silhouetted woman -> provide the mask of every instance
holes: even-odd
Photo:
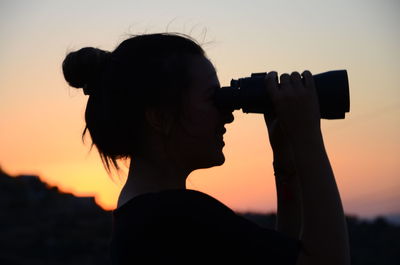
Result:
[[[269,72],[265,81],[274,111],[265,118],[274,155],[274,167],[277,187],[278,211],[277,230],[264,229],[237,215],[221,202],[201,192],[186,189],[185,181],[189,174],[196,169],[218,166],[224,164],[223,145],[224,125],[233,121],[232,110],[216,108],[213,95],[220,86],[214,67],[203,50],[194,40],[183,34],[162,33],[137,35],[122,42],[112,53],[95,48],[84,48],[68,54],[62,64],[65,78],[71,86],[84,89],[84,93],[89,96],[85,116],[88,131],[108,171],[112,165],[118,168],[117,159],[130,157],[131,163],[127,181],[120,194],[117,209],[113,210],[112,264],[310,264],[314,265],[349,264],[349,250],[345,219],[339,194],[331,167],[326,153],[320,128],[320,118],[318,102],[312,77],[310,72],[283,74],[278,81],[277,72]]]

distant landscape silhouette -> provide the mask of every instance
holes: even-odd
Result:
[[[95,203],[93,197],[76,197],[71,194],[62,193],[56,187],[52,187],[41,181],[38,176],[29,175],[11,176],[0,169],[0,264],[48,264],[73,265],[88,264],[110,265],[109,244],[111,232],[111,212],[103,210]],[[366,265],[370,264],[389,265],[397,264],[400,259],[400,226],[391,224],[383,217],[378,217],[371,221],[367,221],[354,216],[347,216],[351,249],[352,265]],[[266,228],[275,229],[276,214],[242,213],[240,214]]]

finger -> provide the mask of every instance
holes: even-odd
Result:
[[[313,77],[310,71],[306,70],[302,73],[302,74],[305,87],[308,88],[315,89],[315,86]]]
[[[280,90],[279,92],[278,83],[278,77],[277,72],[273,71],[272,71],[267,74],[265,81],[267,98],[266,109],[265,114],[267,114],[266,120],[267,118],[269,119],[273,118],[274,114],[274,103],[279,96]]]
[[[278,82],[277,73],[276,71],[272,71],[268,73],[266,77],[266,84],[269,86],[267,87],[277,88],[278,86]]]
[[[288,95],[293,94],[293,89],[290,78],[290,75],[286,73],[285,73],[280,76],[280,82],[279,87],[281,91],[282,95]]]
[[[271,99],[276,98],[277,94],[278,92],[279,94],[278,87],[278,81],[277,72],[273,71],[268,73],[265,80],[266,88],[268,96],[270,96]]]
[[[281,74],[280,79],[280,87],[283,87],[281,86],[285,87],[289,85],[290,85],[290,78],[289,74],[285,73],[283,74]]]
[[[304,86],[303,85],[300,74],[297,72],[292,72],[290,78],[291,78],[291,82],[293,86],[297,89],[303,89]]]

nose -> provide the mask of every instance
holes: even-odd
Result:
[[[223,109],[225,110],[221,110],[223,119],[223,123],[225,124],[232,123],[234,121],[233,110]]]

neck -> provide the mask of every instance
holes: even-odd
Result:
[[[134,157],[136,158],[131,160],[129,172],[127,180],[121,192],[118,204],[120,206],[132,198],[142,194],[158,192],[170,189],[186,189],[186,179],[190,173],[190,170],[186,170],[169,161],[160,161],[156,162],[140,157]]]

